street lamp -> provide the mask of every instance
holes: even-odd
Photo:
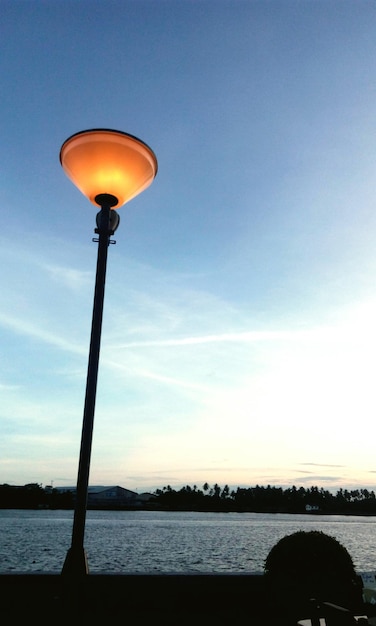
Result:
[[[60,162],[66,174],[89,201],[101,209],[97,215],[95,232],[99,237],[93,240],[98,242],[98,251],[88,366],[80,452],[77,481],[77,487],[71,546],[67,553],[62,572],[69,575],[89,574],[84,544],[84,538],[95,405],[99,358],[108,245],[119,223],[119,217],[115,210],[139,194],[151,184],[157,172],[158,166],[155,154],[144,142],[129,134],[119,131],[107,129],[91,129],[74,134],[63,143],[60,153]]]

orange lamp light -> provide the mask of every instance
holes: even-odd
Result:
[[[119,131],[107,129],[94,129],[77,133],[68,138],[61,147],[60,156],[60,162],[66,174],[77,187],[93,204],[98,205],[97,196],[108,195],[115,196],[112,208],[119,208],[147,188],[152,182],[156,175],[158,166],[155,154],[144,142],[129,134]]]

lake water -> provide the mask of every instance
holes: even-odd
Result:
[[[134,573],[179,573],[223,573],[238,572],[261,573],[266,558],[271,548],[281,537],[299,530],[320,530],[334,537],[347,548],[359,573],[376,571],[376,517],[233,513],[162,512],[140,511],[88,511],[86,525],[85,546],[91,572]],[[60,572],[70,545],[73,517],[73,511],[0,510],[0,572]]]

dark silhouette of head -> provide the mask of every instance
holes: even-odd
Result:
[[[276,603],[294,616],[301,617],[308,614],[311,609],[313,599],[318,603],[328,602],[352,610],[361,603],[361,589],[351,556],[343,545],[335,538],[320,531],[298,531],[281,539],[270,551],[265,561],[264,570],[270,590]]]

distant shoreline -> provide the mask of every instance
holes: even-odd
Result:
[[[271,486],[264,487],[257,485],[255,487],[231,489],[226,485],[221,488],[218,484],[210,485],[206,482],[202,488],[186,486],[177,491],[169,486],[151,493],[139,494],[119,486],[101,488],[89,493],[87,510],[100,510],[188,512],[201,512],[283,514],[295,514],[311,516],[323,515],[330,516],[358,516],[369,517],[376,516],[376,496],[374,490],[362,489],[351,490],[341,489],[335,494],[316,486],[308,488],[294,487],[285,489]],[[0,509],[26,509],[75,510],[75,489],[65,490],[49,486],[44,488],[35,482],[22,486],[0,485]]]
[[[314,517],[322,516],[361,517],[376,517],[376,512],[342,511],[319,511],[315,512],[297,511],[293,512],[280,510],[260,510],[256,511],[241,509],[208,509],[168,508],[157,507],[125,506],[118,507],[114,506],[101,507],[99,506],[89,506],[86,511],[137,511],[154,512],[177,513],[216,513],[227,514],[231,513],[242,514],[252,513],[258,515],[282,515]],[[74,512],[74,507],[26,506],[16,506],[12,507],[6,506],[0,506],[0,510],[58,511],[70,511]]]

